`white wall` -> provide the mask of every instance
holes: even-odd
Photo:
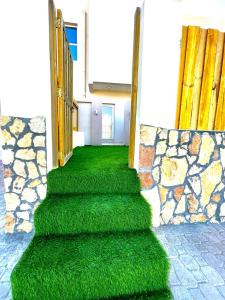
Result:
[[[1,43],[0,50],[0,90],[1,110],[2,116],[15,116],[27,118],[38,116],[46,116],[47,126],[48,165],[49,170],[52,164],[51,148],[52,144],[51,131],[51,105],[50,82],[49,42],[48,4],[48,1],[39,1],[35,2],[30,0],[16,1],[9,0],[7,1],[0,1],[0,39]]]
[[[134,14],[137,6],[141,6],[143,1],[139,0],[115,0],[111,1],[99,0],[90,0],[89,5],[89,29],[88,27],[89,35],[89,82],[97,81],[104,82],[131,83],[132,73],[133,36],[134,20]]]

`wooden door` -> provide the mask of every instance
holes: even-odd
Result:
[[[52,123],[52,160],[53,168],[57,168],[59,164],[58,155],[59,132],[58,127],[58,109],[57,86],[57,42],[56,27],[57,19],[56,12],[53,0],[49,0],[49,36],[50,58],[50,67],[51,89],[51,93]]]
[[[49,0],[49,19],[50,41],[50,56],[51,78],[52,109],[52,132],[53,154],[53,167],[63,166],[69,159],[72,155],[72,150],[73,120],[72,116],[73,112],[73,62],[70,51],[61,10],[55,10],[53,0]]]
[[[137,7],[135,15],[134,28],[134,34],[133,53],[133,57],[132,78],[132,84],[131,103],[131,107],[130,128],[130,132],[129,151],[129,167],[132,168],[134,167],[135,141],[136,125],[137,99],[138,81],[138,77],[139,59],[140,39],[140,25],[141,9]]]

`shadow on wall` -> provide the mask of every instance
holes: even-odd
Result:
[[[5,117],[1,117],[1,142],[3,150],[2,157],[4,168],[4,180],[5,192],[4,196],[5,200],[5,233],[24,232],[31,232],[33,228],[33,217],[34,211],[45,196],[46,192],[46,177],[47,173],[46,162],[46,133],[45,118],[41,117],[29,118]]]
[[[153,213],[158,220],[157,224],[173,224],[203,222],[210,222],[212,223],[225,222],[225,177],[224,173],[225,163],[225,133],[213,131],[194,131],[170,130],[143,125],[141,124],[140,138],[139,175],[144,193],[152,201],[153,209]]]

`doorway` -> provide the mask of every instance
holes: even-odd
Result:
[[[112,141],[114,138],[114,132],[115,114],[115,105],[111,104],[103,104],[102,107],[102,140],[108,141]]]
[[[79,131],[83,132],[84,136],[84,144],[87,145],[91,145],[91,132],[92,108],[92,104],[87,102],[79,102],[79,108],[78,121],[78,125]]]

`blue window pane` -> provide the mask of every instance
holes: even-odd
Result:
[[[66,32],[67,38],[69,43],[77,44],[77,28],[71,27],[66,27]]]
[[[72,57],[72,59],[76,61],[77,59],[77,46],[75,45],[71,45],[69,46]]]

